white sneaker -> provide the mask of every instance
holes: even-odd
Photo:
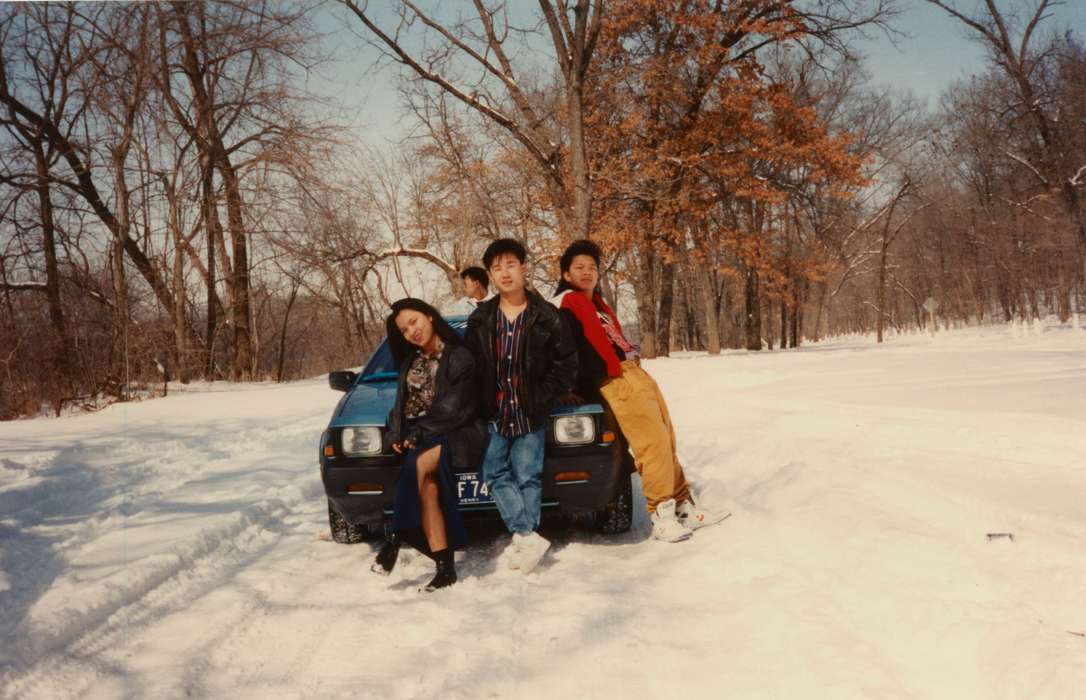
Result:
[[[525,538],[518,533],[514,533],[510,542],[499,557],[499,559],[504,561],[507,567],[512,570],[516,570],[520,568],[521,552],[521,540]]]
[[[679,542],[688,539],[692,536],[692,531],[683,524],[676,516],[676,504],[674,499],[669,499],[658,504],[651,517],[653,528],[652,535],[654,539],[669,542]]]
[[[511,562],[510,567],[515,568],[526,574],[530,572],[538,565],[551,543],[534,531],[524,535],[517,533],[513,535],[513,541],[518,550],[515,559],[517,565],[514,567]]]
[[[730,512],[716,513],[703,509],[696,505],[691,501],[685,501],[677,505],[676,511],[679,522],[683,524],[692,531],[703,527],[718,524],[732,514]]]

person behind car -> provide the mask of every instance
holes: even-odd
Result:
[[[381,549],[372,568],[378,573],[389,574],[395,565],[401,542],[407,542],[436,562],[436,575],[423,590],[430,592],[456,583],[453,551],[466,543],[467,535],[459,513],[452,466],[476,466],[481,456],[484,428],[478,416],[474,358],[458,334],[430,304],[411,297],[395,301],[386,322],[389,347],[399,372],[396,400],[389,422],[389,439],[393,450],[405,456],[394,493],[392,525],[393,535]]]
[[[552,407],[572,388],[577,369],[576,349],[555,308],[526,287],[526,252],[522,244],[512,239],[500,239],[489,244],[482,259],[498,292],[498,296],[480,304],[468,319],[465,341],[477,361],[477,378],[482,418],[488,422],[488,441],[483,462],[483,476],[512,538],[509,546],[502,556],[510,568],[526,573],[536,566],[551,544],[536,531],[540,522],[543,466],[547,424]]]
[[[576,340],[579,353],[578,393],[591,400],[599,396],[606,401],[631,447],[653,525],[653,537],[670,543],[689,539],[694,529],[720,522],[726,515],[714,514],[695,505],[676,451],[676,439],[665,400],[656,382],[640,365],[638,347],[625,338],[617,316],[602,297],[598,289],[601,249],[590,240],[578,240],[568,246],[560,259],[561,278],[552,303],[560,309]]]
[[[482,302],[490,298],[489,287],[489,277],[485,269],[477,266],[471,266],[461,271],[460,276],[465,296],[459,299],[447,309],[448,316],[461,315],[470,315],[478,306]]]

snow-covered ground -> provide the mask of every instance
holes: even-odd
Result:
[[[534,574],[524,576],[494,567],[505,536],[482,533],[460,563],[461,584],[432,596],[414,592],[432,573],[426,560],[408,555],[387,580],[367,572],[372,548],[321,542],[327,512],[316,466],[317,439],[338,397],[323,380],[186,393],[82,416],[0,424],[0,696],[8,698],[337,697],[414,698],[563,698],[633,696],[659,698],[1086,698],[1086,332],[1049,326],[1038,332],[1006,327],[892,338],[880,347],[868,338],[845,339],[785,352],[681,357],[647,363],[669,399],[686,468],[703,505],[735,513],[724,523],[675,546],[652,541],[642,502],[632,532],[612,539],[574,530],[555,534],[555,546]]]

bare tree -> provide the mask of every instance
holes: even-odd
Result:
[[[1009,143],[1000,155],[1024,169],[1034,181],[1041,196],[1059,198],[1075,230],[1078,242],[1080,263],[1086,259],[1086,213],[1082,208],[1081,193],[1086,184],[1086,157],[1071,146],[1079,127],[1068,122],[1060,113],[1061,102],[1051,89],[1051,82],[1045,79],[1055,71],[1058,60],[1057,40],[1044,43],[1039,36],[1042,24],[1051,17],[1050,10],[1065,3],[1058,0],[1033,0],[1022,15],[1001,10],[994,0],[984,0],[983,8],[972,12],[963,9],[950,0],[927,0],[962,23],[987,50],[991,65],[1008,80],[1009,86],[1003,108],[1007,117],[1030,125],[1031,135],[1018,146]],[[1064,285],[1061,315],[1064,320],[1068,319],[1070,288]]]
[[[289,87],[282,60],[304,63],[313,60],[305,54],[309,40],[302,10],[275,8],[264,2],[250,3],[221,2],[213,4],[173,2],[157,5],[159,70],[159,88],[175,120],[195,143],[202,169],[203,217],[207,231],[209,286],[214,284],[216,253],[226,281],[228,315],[233,335],[233,373],[237,378],[250,379],[253,371],[253,339],[250,297],[250,227],[246,219],[246,206],[242,191],[242,173],[248,161],[278,157],[290,141],[312,138],[291,110],[303,97]],[[228,256],[224,247],[215,199],[215,173],[221,180],[231,245]],[[213,333],[215,307],[213,294],[208,294],[208,336]],[[183,88],[174,77],[184,80]]]
[[[444,22],[409,0],[400,0],[399,23],[395,29],[382,29],[369,5],[351,0],[341,0],[393,60],[410,69],[414,75],[447,93],[484,118],[502,127],[524,148],[540,169],[561,228],[568,238],[587,237],[590,233],[592,197],[584,128],[585,84],[606,10],[604,0],[577,0],[573,2],[540,0],[539,5],[548,36],[553,47],[554,65],[561,77],[563,105],[560,116],[543,109],[527,86],[525,71],[516,69],[510,37],[525,33],[509,21],[510,8],[503,1],[489,6],[482,0],[474,0],[475,21]],[[426,53],[411,53],[404,38],[412,25],[424,27],[427,36],[438,44]],[[467,74],[461,80],[456,77],[461,67]]]

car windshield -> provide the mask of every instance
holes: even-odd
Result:
[[[398,374],[398,369],[395,365],[387,339],[384,339],[380,344],[364,367],[359,381],[366,382],[385,381],[396,378]],[[466,318],[447,319],[451,326],[462,336],[466,328]]]
[[[394,364],[389,345],[387,339],[382,341],[367,363],[362,373],[361,381],[379,381],[397,377],[397,369]]]

